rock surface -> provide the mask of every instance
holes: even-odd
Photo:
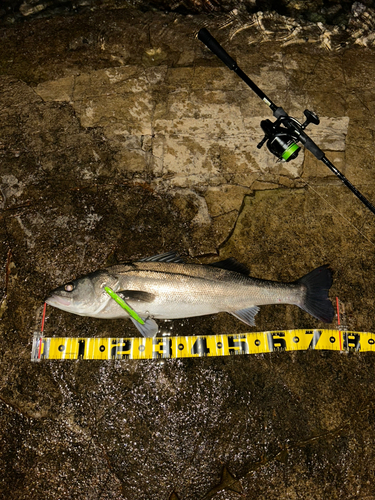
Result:
[[[249,266],[253,277],[291,282],[321,264],[329,263],[335,272],[331,298],[338,296],[345,307],[347,325],[351,330],[374,331],[374,217],[328,169],[307,152],[291,163],[278,163],[266,149],[255,148],[262,137],[259,121],[272,117],[264,103],[198,41],[195,34],[205,25],[273,101],[301,120],[305,108],[313,109],[322,118],[319,127],[309,126],[310,135],[357,188],[375,204],[374,157],[374,51],[366,33],[343,37],[322,25],[301,25],[298,32],[281,17],[224,16],[184,16],[127,9],[94,11],[67,18],[37,19],[1,29],[0,78],[0,246],[2,299],[0,313],[0,494],[9,499],[215,499],[257,498],[374,499],[374,354],[306,352],[177,361],[55,362],[30,363],[32,332],[40,327],[39,311],[48,292],[59,284],[107,265],[176,249],[190,262],[204,263],[232,256]],[[138,332],[127,322],[75,317],[49,307],[45,335],[74,336],[135,336]],[[173,335],[239,333],[250,329],[231,316],[224,315],[161,323],[161,327]],[[320,327],[324,326],[292,305],[262,307],[254,331]]]

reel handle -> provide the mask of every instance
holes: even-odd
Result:
[[[237,64],[234,60],[223,48],[209,32],[206,28],[202,28],[198,33],[198,39],[202,42],[219,58],[220,58],[223,63],[231,70],[235,70],[237,68]]]
[[[301,126],[302,129],[304,129],[311,123],[317,125],[319,125],[320,121],[318,115],[312,111],[311,111],[307,109],[303,111],[306,118],[306,120]]]

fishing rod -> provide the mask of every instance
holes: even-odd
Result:
[[[265,143],[269,151],[282,161],[288,162],[296,158],[301,148],[297,143],[298,141],[315,156],[318,160],[323,162],[361,201],[374,215],[375,213],[375,207],[356,188],[328,159],[325,154],[304,131],[310,123],[319,125],[320,121],[318,116],[314,112],[307,109],[304,112],[306,119],[302,124],[296,119],[288,115],[283,108],[276,105],[265,94],[237,65],[236,61],[232,58],[209,32],[206,28],[202,28],[198,34],[198,39],[204,43],[228,68],[236,73],[263,101],[271,109],[276,120],[273,122],[267,119],[261,121],[261,127],[265,135],[261,142],[256,146],[259,150]]]

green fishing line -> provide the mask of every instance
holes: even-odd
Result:
[[[146,324],[145,323],[143,319],[139,317],[139,316],[125,301],[110,288],[108,287],[104,287],[104,289],[110,296],[112,298],[124,309],[127,311],[130,316],[142,325]]]

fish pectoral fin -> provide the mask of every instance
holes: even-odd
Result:
[[[128,301],[148,302],[152,302],[155,298],[155,295],[151,293],[143,291],[135,290],[122,290],[117,292],[117,293],[123,300]]]
[[[257,306],[251,306],[251,307],[239,310],[231,313],[233,315],[242,321],[250,326],[255,326],[255,315],[259,312],[260,308]]]
[[[159,329],[157,324],[152,318],[148,318],[144,319],[143,318],[144,324],[139,323],[139,322],[131,317],[130,318],[133,323],[144,337],[151,338],[155,337],[158,332]]]

